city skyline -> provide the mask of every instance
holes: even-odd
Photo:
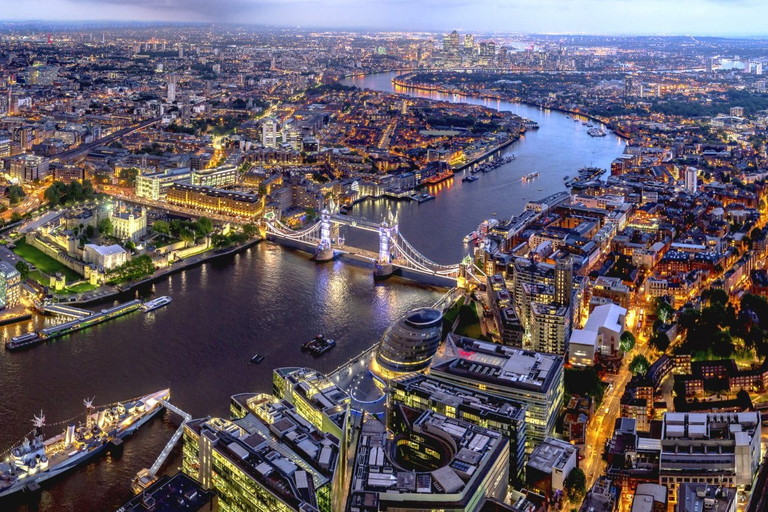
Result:
[[[760,22],[768,13],[768,4],[755,0],[580,0],[512,0],[508,2],[485,0],[478,2],[422,0],[415,2],[404,2],[397,0],[331,1],[295,0],[276,2],[269,0],[229,0],[213,2],[202,0],[172,0],[128,2],[124,0],[37,0],[21,3],[1,0],[6,21],[110,21],[238,23],[292,27],[394,30],[456,30],[465,31],[570,34],[661,35],[697,35],[739,37],[753,37],[766,34],[766,30]]]

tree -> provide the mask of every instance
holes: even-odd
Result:
[[[112,222],[108,216],[100,220],[98,228],[100,233],[105,236],[111,236],[114,230]]]
[[[134,251],[136,247],[136,244],[131,240],[127,240],[124,245],[124,246],[127,250]]]
[[[213,223],[209,218],[205,217],[201,217],[197,222],[196,230],[199,236],[203,237],[209,235],[213,230]]]
[[[243,234],[248,238],[253,238],[258,232],[258,228],[255,224],[251,223],[250,223],[243,225],[242,230]]]
[[[22,262],[21,260],[16,263],[15,267],[17,271],[21,274],[22,279],[26,279],[28,277],[30,269],[28,265],[23,260]]]
[[[21,220],[22,219],[22,215],[17,211],[14,211],[11,216],[11,222],[17,222]]]
[[[650,338],[649,342],[652,346],[661,352],[665,352],[669,348],[670,342],[669,338],[666,333],[662,332],[657,332]]]
[[[170,234],[170,227],[168,222],[161,220],[157,220],[152,224],[152,228],[154,232],[165,234],[167,235]]]
[[[195,233],[190,230],[191,229],[184,228],[180,230],[179,234],[179,238],[188,244],[194,242],[195,238]]]
[[[662,297],[657,297],[655,307],[656,311],[656,315],[664,324],[669,319],[674,311],[671,305]]]
[[[620,335],[620,340],[619,347],[625,354],[629,352],[634,348],[636,341],[635,336],[629,331],[625,331]]]
[[[680,315],[679,322],[680,327],[689,330],[697,324],[700,319],[700,313],[696,309],[686,308]]]
[[[729,358],[732,354],[734,350],[732,339],[729,333],[725,331],[721,331],[716,338],[712,346],[712,350],[713,354],[724,359]]]
[[[573,468],[566,479],[564,483],[565,490],[570,501],[573,502],[580,502],[584,497],[586,493],[586,477],[583,471],[579,468]]]
[[[715,289],[711,291],[709,297],[710,305],[717,304],[724,306],[728,303],[729,297],[725,291],[721,289]]]
[[[88,238],[92,238],[93,237],[95,233],[95,229],[94,228],[92,225],[88,225],[85,230],[85,233]]]
[[[632,360],[629,365],[629,371],[635,375],[645,375],[650,367],[650,364],[647,358],[641,354],[637,354]]]

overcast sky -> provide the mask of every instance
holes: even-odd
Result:
[[[643,34],[677,34],[747,36],[768,34],[768,0],[0,0],[0,20],[107,20],[245,22],[266,25],[343,28],[418,29],[556,33]]]

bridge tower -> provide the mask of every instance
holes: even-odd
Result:
[[[375,266],[374,275],[374,279],[385,279],[393,274],[394,270],[393,259],[392,253],[398,232],[398,221],[396,216],[394,216],[390,210],[387,216],[384,220],[379,228],[379,255]]]
[[[315,260],[319,262],[329,261],[334,258],[334,251],[332,247],[332,229],[331,214],[328,207],[324,207],[321,211],[320,218],[320,241],[315,250]]]

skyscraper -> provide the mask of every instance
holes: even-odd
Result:
[[[176,91],[177,77],[174,73],[168,76],[167,91],[167,102],[172,103],[176,101]]]
[[[465,55],[472,55],[474,51],[474,36],[471,34],[465,34],[463,42],[463,50]]]
[[[455,30],[443,37],[443,51],[445,55],[445,63],[448,65],[456,65],[461,63],[460,55],[460,36]]]
[[[276,119],[269,117],[263,120],[262,127],[262,143],[264,147],[269,148],[277,148],[277,143],[278,123]]]
[[[697,190],[698,183],[697,182],[697,168],[688,166],[686,169],[685,174],[685,188],[687,192],[691,194],[695,194]]]

